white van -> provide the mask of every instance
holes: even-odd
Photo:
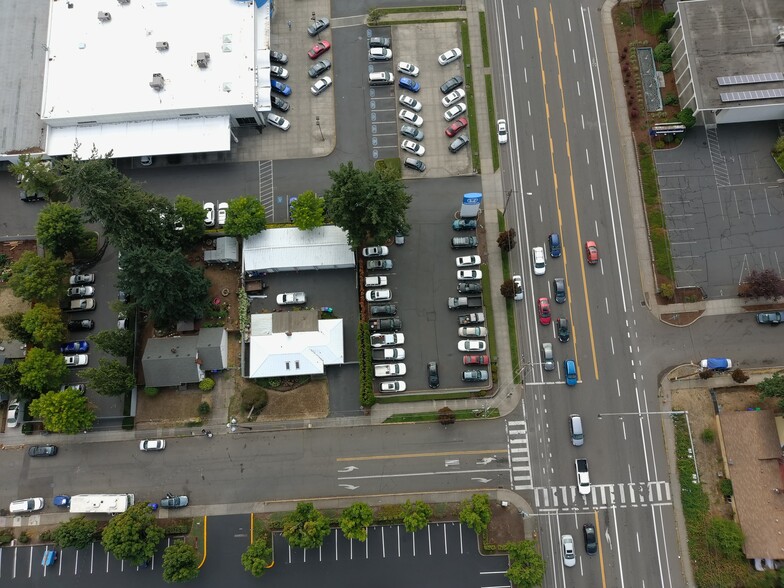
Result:
[[[584,443],[584,436],[581,418],[578,414],[571,414],[568,419],[571,441],[573,446],[582,446]]]
[[[9,510],[11,514],[27,513],[40,510],[44,508],[44,499],[39,497],[37,498],[32,498],[17,500],[10,503]]]

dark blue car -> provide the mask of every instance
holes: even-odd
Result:
[[[59,348],[61,353],[83,353],[89,351],[89,343],[86,341],[74,341],[63,345]]]
[[[399,81],[399,87],[403,89],[408,90],[415,93],[419,91],[421,87],[419,83],[407,77],[402,77]]]
[[[561,243],[559,235],[557,233],[553,233],[548,236],[549,248],[551,257],[556,258],[561,256]]]
[[[290,96],[292,92],[291,87],[277,80],[270,80],[271,88],[273,91],[283,95],[284,96]]]

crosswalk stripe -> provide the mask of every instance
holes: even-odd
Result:
[[[510,426],[525,426],[527,422],[523,421],[511,421],[507,423]]]
[[[614,505],[623,507],[630,506],[644,506],[648,504],[667,504],[671,502],[671,488],[668,481],[654,481],[638,483],[604,484],[592,485],[590,493],[582,496],[576,486],[563,486],[537,487],[533,488],[536,508],[545,508],[594,507],[606,508]],[[648,492],[644,491],[647,485]],[[513,480],[519,480],[516,476]]]
[[[513,439],[511,439],[508,441],[512,444],[520,444],[527,443],[527,439],[517,438]]]
[[[511,448],[511,453],[526,453],[529,451],[527,447],[513,447],[515,448]]]
[[[508,431],[510,435],[516,435],[514,434],[520,435],[524,435],[528,432],[527,431],[526,429],[511,429]]]

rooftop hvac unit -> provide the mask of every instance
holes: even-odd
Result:
[[[169,49],[169,43],[166,41],[160,41],[156,42],[156,49],[160,51],[165,51]]]
[[[130,0],[118,0],[118,3],[121,5],[126,5],[130,4]]]
[[[197,54],[196,61],[200,69],[201,68],[206,68],[208,64],[211,55],[207,52],[199,52]]]
[[[157,91],[163,90],[164,84],[164,79],[161,73],[154,73],[152,79],[151,83],[150,81],[150,86]]]
[[[776,43],[775,41],[776,46],[784,46],[784,26],[779,26],[778,29],[778,33],[776,39]]]
[[[97,17],[100,22],[107,22],[111,21],[111,16],[109,12],[99,11]]]

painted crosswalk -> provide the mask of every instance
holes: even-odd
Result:
[[[520,490],[533,489],[530,461],[530,457],[527,432],[526,421],[509,421],[506,425],[511,463],[512,479],[514,490]]]
[[[592,485],[590,494],[584,495],[579,494],[575,486],[534,487],[536,509],[563,509],[578,510],[582,508],[605,508],[614,506],[623,508],[656,504],[670,504],[672,499],[670,485],[668,481],[655,481],[618,484],[610,484]]]

